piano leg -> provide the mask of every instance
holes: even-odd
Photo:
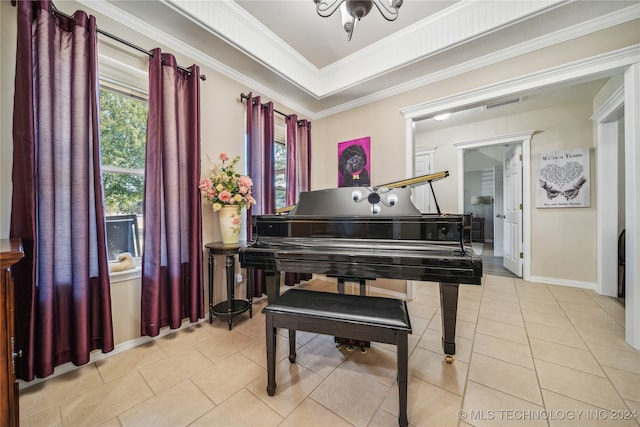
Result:
[[[406,334],[402,335],[397,334],[397,381],[399,392],[399,426],[408,426],[407,404],[408,400],[408,340]]]
[[[440,282],[441,317],[442,319],[442,345],[447,363],[451,363],[453,360],[453,356],[455,353],[455,337],[457,310],[458,294],[458,283],[452,283]]]
[[[340,276],[333,276],[329,275],[328,277],[337,277],[337,287],[338,293],[345,294],[345,283],[348,282],[354,282],[352,283],[359,282],[359,291],[361,296],[366,296],[366,279],[360,278]]]
[[[296,330],[294,329],[289,329],[289,359],[290,363],[295,363],[297,355],[296,352]]]
[[[269,274],[265,271],[266,288],[268,300],[268,305],[274,302],[280,294],[281,276],[280,270],[273,272],[273,276],[269,273]]]
[[[266,315],[266,332],[267,340],[266,338],[267,366],[267,374],[268,380],[266,389],[269,396],[273,396],[275,394],[276,384],[275,377],[276,367],[275,354],[276,350],[277,328],[273,327],[273,320],[272,316]]]

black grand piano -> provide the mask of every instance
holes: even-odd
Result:
[[[268,303],[273,302],[280,294],[280,272],[314,273],[338,278],[339,289],[345,282],[371,280],[381,278],[439,282],[443,333],[442,344],[448,363],[453,360],[451,355],[455,354],[455,330],[459,284],[480,285],[482,274],[481,258],[474,255],[470,246],[471,214],[442,214],[438,206],[438,213],[422,214],[410,200],[412,186],[428,183],[433,194],[432,182],[447,177],[449,172],[440,172],[376,187],[348,187],[300,193],[298,204],[286,213],[253,216],[253,241],[239,250],[239,260],[243,268],[262,270],[275,273],[273,281],[267,281]]]

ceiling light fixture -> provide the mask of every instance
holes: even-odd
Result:
[[[393,21],[397,18],[399,8],[403,5],[403,0],[314,0],[317,10],[318,15],[322,17],[330,17],[339,7],[341,10],[343,27],[347,34],[347,40],[350,41],[353,34],[353,31],[357,22],[368,14],[374,5],[375,5],[383,17],[388,21]]]
[[[447,112],[446,113],[442,113],[435,116],[433,118],[438,121],[443,121],[447,119],[450,115],[452,113]]]

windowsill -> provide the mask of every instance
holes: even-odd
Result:
[[[142,274],[141,275],[142,270],[141,265],[141,258],[134,258],[136,263],[136,267],[132,269],[122,271],[112,272],[109,273],[111,283],[115,283],[137,279],[140,279]]]
[[[110,272],[110,282],[113,283],[121,282],[136,279],[141,279],[141,271],[142,271],[141,267],[137,267],[137,268],[129,270],[117,272]]]

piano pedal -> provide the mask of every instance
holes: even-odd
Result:
[[[361,353],[366,353],[368,348],[370,347],[370,341],[364,341],[346,338],[335,337],[334,340],[336,349],[341,349],[344,347],[347,351],[352,352],[357,346]]]

